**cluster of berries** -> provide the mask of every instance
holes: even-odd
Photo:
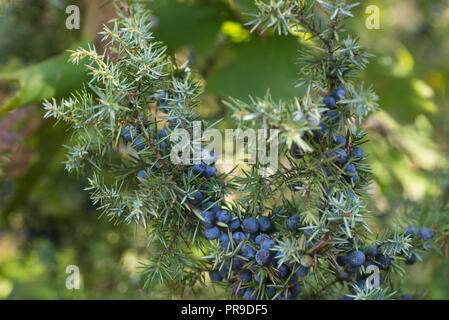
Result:
[[[327,157],[334,164],[343,170],[345,174],[345,178],[349,183],[356,184],[359,182],[359,175],[354,164],[363,160],[365,156],[364,151],[361,147],[346,148],[346,138],[342,135],[338,134],[335,138],[335,143],[338,148],[334,151],[329,153]],[[327,176],[332,176],[332,170],[328,165],[325,169]]]
[[[215,218],[210,214],[206,212],[208,223],[215,219],[228,225],[217,235],[214,231],[214,237],[219,240],[220,247],[227,252],[237,252],[222,267],[220,271],[211,271],[210,276],[212,281],[219,282],[226,278],[232,284],[235,297],[242,297],[246,300],[252,300],[264,298],[270,299],[274,297],[281,300],[287,300],[298,297],[301,291],[301,286],[298,279],[307,275],[309,267],[300,266],[299,268],[286,264],[279,265],[279,252],[274,251],[275,242],[270,234],[274,231],[271,219],[266,216],[262,216],[257,219],[252,217],[245,218],[242,223],[228,212],[224,213],[222,209],[215,212]],[[295,231],[299,226],[299,216],[293,216],[288,219],[288,228]],[[281,285],[269,280],[268,274],[274,274],[280,281]],[[256,289],[263,283],[262,293]]]

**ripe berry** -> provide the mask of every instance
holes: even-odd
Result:
[[[219,243],[222,248],[226,249],[229,243],[230,239],[228,234],[223,232],[221,232],[219,238]]]
[[[351,152],[351,156],[354,157],[354,160],[359,161],[363,160],[365,155],[364,152],[364,150],[360,147],[355,147]]]
[[[378,251],[378,250],[376,245],[372,245],[368,247],[365,250],[365,255],[370,258],[374,258],[377,255]]]
[[[208,179],[210,178],[218,175],[218,171],[215,167],[211,166],[207,166],[207,167],[204,172],[205,173],[203,173],[206,179]]]
[[[335,137],[336,144],[343,148],[346,146],[346,139],[343,135],[339,134]]]
[[[200,161],[201,162],[195,162],[193,168],[193,173],[196,175],[200,175],[204,173],[207,167],[207,166],[204,162]]]
[[[168,133],[167,132],[168,128],[165,126],[159,131],[158,136],[160,140],[161,138],[161,140],[166,137],[167,137]]]
[[[239,275],[239,280],[244,283],[250,282],[252,279],[252,274],[250,270],[246,269],[246,270],[241,271]]]
[[[336,102],[335,97],[334,97],[330,95],[325,95],[323,99],[323,102],[326,108],[330,109],[334,109],[336,104]]]
[[[250,289],[246,290],[246,291],[244,295],[244,299],[247,300],[256,300],[257,298],[257,294],[256,294],[254,289]]]
[[[351,200],[352,201],[354,202],[359,200],[359,198],[350,190],[348,190],[348,193]]]
[[[210,277],[211,281],[216,282],[220,282],[224,279],[223,278],[219,272],[215,271],[214,271],[210,273]]]
[[[237,285],[235,285],[231,288],[233,288],[234,295],[237,297],[243,297],[245,294],[246,290],[244,288],[240,287],[240,288],[237,292],[237,290],[239,286]]]
[[[255,251],[252,247],[247,244],[244,244],[241,249],[242,255],[244,257],[248,259],[250,259],[254,258],[256,252]]]
[[[261,283],[265,283],[267,279],[266,278],[266,277],[262,275],[261,277],[260,274],[256,273],[254,273],[253,277],[255,282],[259,283],[263,282]]]
[[[130,125],[123,128],[122,129],[120,134],[123,139],[127,142],[131,142],[137,135],[137,131],[133,125]]]
[[[391,263],[391,259],[390,256],[382,254],[378,254],[375,259],[375,264],[382,270],[388,270],[389,267]]]
[[[334,124],[337,123],[338,123],[340,114],[338,111],[330,111],[332,112],[328,112],[326,117],[324,118]]]
[[[280,266],[279,266],[278,270],[280,278],[281,277],[282,278],[286,278],[288,275],[288,271],[289,273],[288,267],[284,264]]]
[[[216,213],[217,219],[220,222],[222,222],[226,224],[230,224],[228,223],[231,222],[232,217],[231,213],[227,210],[221,210]]]
[[[250,218],[245,218],[243,221],[243,226],[245,231],[251,233],[257,233],[259,228],[259,226],[256,219],[252,217],[248,217]]]
[[[228,225],[229,230],[232,232],[236,231],[239,227],[240,229],[240,221],[236,218],[234,219],[233,217],[233,219]]]
[[[409,226],[405,234],[406,236],[410,236],[410,238],[414,238],[415,235],[419,232],[419,228],[415,226]]]
[[[209,201],[202,206],[202,210],[206,211],[211,211],[215,213],[219,211],[220,210],[220,206],[219,208],[218,204],[214,204],[214,202]]]
[[[142,137],[139,137],[133,141],[132,146],[135,150],[140,151],[143,149],[144,149],[145,145],[144,140]]]
[[[358,174],[354,165],[353,164],[349,164],[346,168],[345,172],[346,172],[350,180],[352,180],[353,183],[357,183],[358,179],[359,179]]]
[[[214,226],[216,222],[216,215],[214,212],[210,211],[203,211],[202,215],[204,219],[203,223],[207,229]]]
[[[418,238],[421,239],[428,240],[434,237],[434,232],[431,228],[425,227],[427,228],[420,229],[418,233]]]
[[[258,220],[259,228],[261,232],[266,232],[270,231],[270,230],[272,226],[271,220],[266,216],[261,216]]]
[[[237,232],[235,233],[234,233],[232,237],[234,241],[236,244],[237,245],[244,240],[245,240],[246,237],[244,233],[242,232]]]
[[[276,288],[272,287],[267,287],[266,290],[266,295],[270,298],[274,297],[276,294]]]
[[[334,98],[335,96],[336,101],[338,101],[343,98],[345,97],[346,91],[345,87],[343,86],[341,86],[337,88],[334,93]]]
[[[293,143],[289,152],[291,156],[295,159],[299,159],[302,158],[302,152],[298,145],[295,143]]]
[[[329,167],[325,167],[325,171],[327,176],[330,177],[328,176],[332,176],[332,173],[330,168]]]
[[[261,249],[257,251],[255,258],[256,262],[260,265],[265,265],[269,263],[271,259],[270,251],[266,249]]]
[[[228,277],[229,271],[229,266],[226,265],[225,264],[219,272],[221,276],[225,279]]]
[[[190,202],[195,205],[197,205],[203,201],[203,197],[202,193],[198,191],[193,194],[193,199],[190,199]]]
[[[298,277],[304,277],[308,274],[310,267],[302,266],[302,264],[296,272],[295,275]]]
[[[245,264],[245,261],[242,259],[238,257],[234,257],[232,260],[232,270],[235,271],[240,271]]]
[[[352,251],[348,256],[348,258],[347,263],[351,265],[352,266],[357,267],[363,265],[363,264],[365,261],[365,256],[363,252],[361,251]]]
[[[300,284],[296,284],[291,287],[290,288],[290,292],[292,297],[296,297],[300,294],[301,290],[301,286]]]
[[[337,256],[336,260],[339,266],[345,266],[347,263],[347,256]]]
[[[218,227],[213,227],[205,229],[205,232],[204,232],[206,239],[211,240],[217,239],[219,237],[220,231]]]
[[[262,248],[265,249],[269,250],[270,249],[274,247],[275,246],[275,242],[268,237],[264,237],[264,239],[262,241]]]
[[[291,294],[290,292],[282,292],[282,293],[278,295],[277,300],[291,300],[292,295]]]
[[[412,254],[406,258],[405,263],[408,265],[412,265],[416,262],[417,258],[415,254]]]
[[[297,230],[300,225],[300,221],[301,221],[300,217],[297,215],[293,215],[288,218],[287,225],[288,229],[293,231]]]

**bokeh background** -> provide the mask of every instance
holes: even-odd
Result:
[[[50,120],[43,120],[41,101],[45,98],[67,96],[69,92],[80,88],[87,78],[83,68],[67,64],[67,50],[92,41],[100,51],[102,46],[98,32],[114,15],[114,9],[108,0],[0,0],[0,299],[175,299],[181,297],[176,287],[166,288],[154,283],[148,289],[142,290],[143,278],[138,268],[152,252],[147,246],[144,232],[132,225],[114,224],[98,216],[85,191],[86,181],[81,177],[66,174],[63,165],[65,150],[62,146],[70,138],[70,132]],[[376,56],[361,77],[367,85],[372,84],[380,97],[381,110],[369,118],[366,124],[370,137],[367,148],[374,175],[371,209],[377,214],[371,225],[378,230],[417,207],[430,212],[435,205],[447,205],[449,194],[448,156],[449,144],[449,0],[383,0],[379,1],[363,1],[348,24],[347,29],[360,35],[360,43]],[[303,92],[293,87],[298,74],[294,66],[300,46],[304,43],[301,37],[250,34],[243,24],[250,18],[244,13],[254,11],[253,0],[153,0],[146,5],[153,10],[154,35],[166,43],[170,53],[182,60],[188,59],[203,81],[205,91],[199,111],[202,118],[212,122],[224,117],[218,128],[233,128],[233,122],[222,101],[230,96],[246,100],[249,94],[262,97],[269,87],[274,98],[287,100]],[[416,293],[418,299],[449,299],[449,264],[443,250],[431,253],[428,260],[408,268],[405,289]],[[77,4],[81,11],[81,29],[69,31],[65,26],[66,6]],[[66,290],[66,266],[73,264],[80,267],[82,280],[80,290]],[[226,296],[220,288],[210,286],[186,293],[182,297],[203,299],[220,298]],[[377,30],[366,29],[367,5],[376,5],[380,8],[381,28]]]

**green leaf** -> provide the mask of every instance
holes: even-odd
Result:
[[[58,98],[64,97],[71,92],[81,89],[83,82],[88,80],[87,72],[83,66],[74,65],[68,62],[69,53],[62,53],[62,54],[32,65],[25,67],[21,69],[8,72],[7,71],[0,73],[0,81],[15,82],[19,83],[19,88],[17,92],[4,103],[0,108],[0,117],[5,116],[8,112],[32,103],[39,103],[44,99],[53,97]]]

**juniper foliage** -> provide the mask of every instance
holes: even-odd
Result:
[[[71,63],[85,62],[92,78],[85,89],[62,101],[45,101],[46,116],[67,123],[73,133],[72,145],[68,146],[66,169],[88,178],[88,191],[101,214],[116,222],[136,223],[146,230],[150,244],[154,249],[149,263],[141,266],[147,285],[155,280],[184,291],[206,282],[206,273],[211,272],[211,280],[229,289],[229,296],[250,299],[331,299],[343,297],[353,299],[388,299],[400,297],[400,279],[406,274],[405,262],[414,252],[421,259],[435,240],[442,241],[445,221],[433,221],[432,228],[407,230],[410,221],[398,223],[396,227],[377,235],[372,232],[368,223],[371,214],[366,207],[371,173],[362,148],[367,138],[362,126],[364,119],[378,108],[378,98],[371,87],[358,82],[357,73],[364,69],[371,57],[344,28],[344,22],[357,4],[342,0],[294,0],[265,1],[255,0],[258,10],[247,24],[255,32],[277,32],[281,35],[302,33],[305,41],[298,60],[299,70],[298,87],[305,87],[305,95],[290,101],[274,101],[270,95],[245,101],[229,98],[225,105],[232,109],[238,129],[279,129],[280,158],[278,170],[269,176],[258,158],[255,164],[219,174],[212,163],[193,159],[190,164],[176,164],[169,155],[178,141],[173,132],[181,127],[192,134],[201,90],[201,85],[186,63],[180,65],[166,53],[166,48],[152,36],[150,13],[128,0],[116,7],[119,17],[103,30],[106,52],[100,53],[92,46],[72,52]],[[371,289],[359,282],[366,279],[366,267],[376,264],[381,270],[381,287]],[[193,141],[183,147],[193,152],[206,145],[204,141]],[[197,252],[203,253],[202,260],[195,257]],[[203,122],[203,128],[213,127]]]

